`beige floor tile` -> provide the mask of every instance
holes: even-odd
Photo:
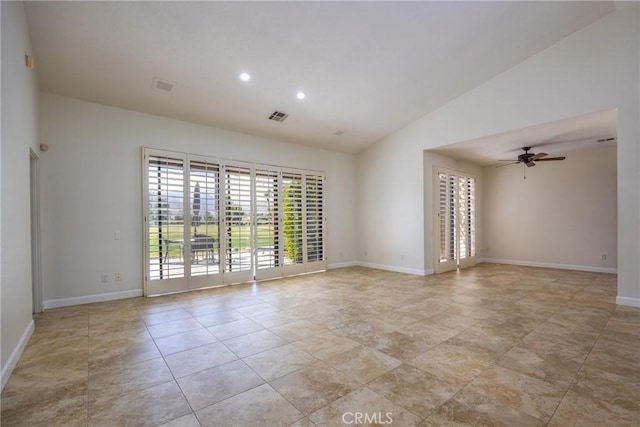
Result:
[[[270,330],[290,342],[296,341],[307,337],[313,335],[326,331],[326,327],[308,320],[299,320],[270,328]]]
[[[325,363],[349,376],[359,382],[365,384],[400,365],[401,361],[376,350],[371,349],[363,346],[359,346],[325,359]]]
[[[315,411],[341,397],[360,386],[358,382],[350,378],[338,371],[321,362],[318,362],[303,369],[287,375],[272,382],[271,386],[303,413],[307,415]]]
[[[250,318],[264,327],[269,328],[285,324],[293,321],[302,320],[299,316],[289,312],[285,311],[277,311],[279,312],[274,312],[252,315]]]
[[[90,369],[88,380],[88,398],[89,402],[108,397],[116,397],[119,395],[141,390],[160,384],[172,381],[173,377],[163,358],[157,358],[151,360],[140,362],[122,367],[101,366],[94,369]]]
[[[549,424],[554,427],[567,426],[621,426],[628,427],[640,425],[640,409],[638,405],[630,407],[626,407],[613,404],[588,396],[573,391],[569,391],[561,403]]]
[[[566,387],[570,384],[580,367],[582,362],[573,357],[516,346],[511,349],[506,353],[497,361],[497,365],[525,374],[538,379],[562,386]]]
[[[55,420],[59,415],[65,418],[69,414],[74,418],[81,415],[80,400],[83,400],[84,416],[86,415],[87,375],[81,375],[74,377],[63,377],[51,379],[44,375],[30,375],[16,369],[3,390],[0,401],[2,410],[1,420],[5,420],[5,425],[13,425],[6,420],[15,419],[15,425],[33,425],[31,424],[21,424],[17,420],[28,419],[31,415],[26,414],[37,410],[47,413]]]
[[[168,422],[161,425],[161,427],[200,427],[200,424],[196,418],[195,414],[191,413],[191,414],[186,415]]]
[[[303,418],[289,425],[289,427],[319,427],[308,418]]]
[[[491,366],[469,384],[466,389],[488,397],[502,406],[506,406],[528,414],[545,422],[549,420],[566,392],[566,387],[552,384],[502,367]]]
[[[395,426],[414,426],[420,421],[419,417],[387,399],[366,387],[363,387],[346,395],[323,408],[308,416],[317,426],[364,425],[383,425],[387,424]]]
[[[226,323],[217,324],[207,328],[212,333],[220,340],[224,340],[241,336],[264,329],[261,325],[247,318],[239,320],[233,321]]]
[[[89,369],[99,368],[103,366],[124,366],[160,357],[161,355],[154,341],[150,339],[143,341],[139,341],[135,338],[131,339],[126,338],[108,339],[103,336],[98,339],[90,338],[89,351]]]
[[[79,384],[72,384],[68,387],[62,385],[53,393],[35,393],[31,395],[22,392],[13,399],[8,395],[6,387],[2,394],[2,403],[1,422],[3,426],[75,426],[87,426],[86,382]]]
[[[198,411],[197,416],[202,426],[236,425],[246,427],[287,426],[303,417],[301,413],[268,385],[265,384]]]
[[[458,347],[464,351],[468,352],[473,355],[476,359],[492,362],[509,350],[513,346],[513,342],[497,335],[491,331],[481,329],[476,325],[469,329],[460,333],[446,342],[449,344]]]
[[[334,332],[328,331],[295,342],[294,344],[320,360],[324,360],[330,357],[361,345],[357,342]]]
[[[3,426],[42,425],[200,425],[173,378],[177,378],[195,406],[206,405],[197,412],[212,425],[235,425],[236,418],[248,425],[278,424],[302,427],[315,425],[305,413],[335,421],[345,401],[367,408],[397,406],[403,415],[393,423],[417,423],[410,413],[424,419],[422,425],[540,425],[548,421],[561,392],[569,390],[551,421],[552,425],[640,425],[640,309],[615,305],[616,275],[503,265],[482,264],[462,271],[424,277],[358,267],[271,281],[150,298],[136,298],[51,310],[35,316],[36,329],[1,396]],[[317,359],[334,363],[341,371]]]
[[[156,426],[170,420],[189,414],[191,410],[176,382],[172,381],[136,392],[121,395],[113,399],[109,398],[99,399],[89,405],[88,411],[89,415],[89,425],[94,426],[132,425],[139,426]]]
[[[150,326],[183,319],[190,318],[192,317],[190,313],[183,309],[174,310],[161,312],[157,313],[148,313],[143,315],[142,317],[146,325]]]
[[[221,365],[234,360],[237,358],[226,346],[219,342],[202,346],[165,356],[165,360],[167,364],[176,378],[182,377],[210,368]]]
[[[434,375],[448,382],[458,385],[464,385],[469,382],[482,372],[491,362],[476,358],[474,354],[466,351],[461,347],[452,345],[448,343],[443,343],[415,358],[409,361],[408,363],[427,373]]]
[[[161,338],[156,339],[155,342],[159,350],[163,355],[167,355],[212,343],[217,341],[217,340],[212,333],[205,329],[198,329],[196,330]]]
[[[452,329],[459,331],[463,331],[467,329],[476,324],[479,320],[473,318],[455,314],[445,312],[441,312],[441,313],[428,317],[425,323],[432,325],[443,326],[447,328]]]
[[[279,311],[279,308],[273,305],[266,303],[257,303],[259,304],[250,305],[236,308],[235,310],[248,317]]]
[[[265,383],[260,377],[242,361],[237,360],[184,377],[178,379],[177,381],[192,409],[196,411],[210,405]]]
[[[246,357],[242,360],[247,364],[265,380],[270,381],[296,371],[316,362],[317,359],[292,344],[289,344]]]
[[[139,342],[153,339],[152,338],[143,322],[141,321],[133,324],[125,322],[120,323],[117,327],[108,327],[103,329],[99,328],[90,328],[89,333],[89,344],[93,345],[101,342],[117,340],[129,340]]]
[[[246,319],[246,317],[238,312],[234,310],[225,310],[223,311],[218,311],[201,315],[195,317],[203,326],[208,327],[236,321]]]
[[[640,366],[637,370],[638,374],[635,376],[621,375],[594,367],[585,364],[576,377],[572,386],[571,390],[579,394],[608,402],[630,408],[636,406],[640,412]]]
[[[262,331],[255,332],[245,335],[227,340],[224,341],[224,344],[239,357],[241,358],[265,351],[277,347],[287,344],[287,341],[271,332],[267,330],[260,330]]]
[[[379,351],[402,361],[408,361],[427,351],[435,345],[433,340],[424,340],[420,338],[415,338],[404,334],[398,331],[380,334],[370,337],[366,344],[368,347]]]
[[[441,343],[459,334],[460,331],[443,326],[430,324],[428,321],[412,323],[411,325],[399,329],[396,331],[421,341],[432,347]]]
[[[417,415],[422,419],[430,415],[432,411],[446,401],[459,390],[460,386],[448,382],[440,378],[422,371],[410,365],[404,364],[371,381],[366,387]]]
[[[505,426],[532,427],[545,426],[545,422],[530,415],[508,406],[502,405],[483,395],[465,389],[441,406],[423,422],[418,426],[422,427],[431,426],[467,426],[471,427],[482,426]]]
[[[186,318],[149,326],[148,327],[149,332],[154,339],[160,338],[185,332],[202,328],[204,327],[194,318]]]

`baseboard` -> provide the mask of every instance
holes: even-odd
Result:
[[[115,292],[98,294],[78,297],[66,298],[43,301],[43,307],[45,310],[70,306],[86,304],[99,302],[138,297],[143,295],[142,289],[138,289],[136,290],[132,290]]]
[[[8,381],[20,358],[28,342],[34,331],[35,323],[33,320],[31,320],[24,331],[18,343],[12,352],[8,359],[6,363],[2,368],[1,375],[1,385],[0,389],[4,389],[4,387]]]
[[[617,274],[617,268],[598,267],[590,266],[573,265],[550,263],[537,262],[514,260],[487,258],[481,258],[476,261],[479,263],[488,263],[503,264],[545,268],[556,269],[569,270],[582,271],[604,273]]]
[[[327,266],[327,270],[337,269],[340,268],[353,267],[358,265],[359,264],[355,261],[351,261],[347,262],[337,263],[328,264]]]
[[[617,296],[616,300],[616,304],[621,305],[640,308],[640,298],[636,298]]]
[[[370,268],[390,271],[409,274],[423,276],[433,274],[433,270],[430,269],[426,270],[415,269],[395,266],[379,264],[357,261],[356,265]]]

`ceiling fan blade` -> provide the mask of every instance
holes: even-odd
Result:
[[[554,161],[565,160],[566,158],[566,156],[563,156],[559,157],[552,157],[539,159],[536,161]]]
[[[511,162],[513,163],[509,163],[495,166],[495,168],[498,168],[514,164],[518,164],[520,162]]]
[[[541,152],[541,153],[536,154],[529,160],[535,161],[547,156],[549,155],[546,153]]]
[[[526,167],[531,167],[535,166],[535,162],[531,161],[526,162],[524,163],[528,166]]]
[[[507,159],[501,159],[496,161],[505,162],[517,162],[517,160],[513,159],[505,160]]]

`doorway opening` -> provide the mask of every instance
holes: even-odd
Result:
[[[476,181],[474,177],[462,172],[436,167],[434,171],[435,176],[434,203],[436,223],[435,233],[437,249],[436,254],[435,272],[440,273],[472,266],[476,264]]]

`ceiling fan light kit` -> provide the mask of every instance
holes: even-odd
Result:
[[[529,167],[535,166],[537,161],[558,161],[565,160],[567,156],[548,157],[548,153],[541,152],[536,154],[528,152],[532,147],[529,146],[525,147],[521,147],[524,153],[519,155],[517,159],[503,160],[498,161],[511,162],[505,165],[495,166],[498,167],[505,166],[511,164],[517,164],[521,163]]]

